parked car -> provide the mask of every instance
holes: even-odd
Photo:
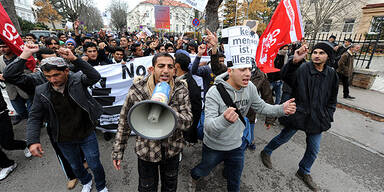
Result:
[[[43,30],[32,30],[29,32],[33,34],[37,37],[35,38],[40,38],[40,36],[50,37],[52,36],[56,36],[56,32],[55,31]]]

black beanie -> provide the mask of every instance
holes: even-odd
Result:
[[[313,50],[317,49],[321,49],[325,51],[327,53],[328,57],[328,59],[333,60],[334,58],[335,52],[333,48],[335,47],[329,42],[327,41],[323,41],[318,43],[313,47],[312,52],[313,54]]]

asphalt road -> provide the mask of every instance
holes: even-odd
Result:
[[[335,116],[336,122],[330,132],[323,133],[320,152],[312,170],[312,177],[318,184],[322,191],[359,191],[363,192],[374,191],[384,191],[384,156],[367,147],[356,143],[369,141],[369,139],[358,139],[364,131],[348,133],[350,135],[342,135],[348,129],[360,130],[366,128],[368,124],[375,132],[382,136],[373,137],[373,139],[382,141],[384,137],[384,128],[383,123],[373,122],[366,117],[342,109],[338,109]],[[299,162],[304,153],[305,147],[305,136],[304,132],[298,132],[289,142],[278,149],[272,154],[273,170],[264,167],[259,157],[260,150],[281,130],[281,126],[276,126],[267,131],[260,120],[257,124],[256,133],[257,150],[253,151],[246,151],[245,166],[242,177],[241,192],[262,191],[310,191],[295,175]],[[17,161],[19,167],[7,178],[0,182],[0,191],[13,192],[66,191],[66,178],[57,161],[45,130],[41,134],[41,140],[45,153],[43,158],[36,158],[26,159],[21,151],[7,151],[8,156]],[[122,165],[122,170],[116,172],[113,168],[111,158],[111,150],[113,141],[104,141],[102,134],[98,132],[98,136],[102,162],[106,173],[107,185],[110,191],[137,191],[138,178],[137,167],[137,158],[133,150],[134,142],[134,137],[130,137],[129,142]],[[201,143],[185,148],[179,174],[178,191],[186,191],[189,178],[189,172],[201,159]],[[221,164],[208,176],[198,183],[198,191],[221,192],[226,190],[226,182],[223,178],[221,172],[223,168]],[[17,139],[25,138],[25,121],[14,127]],[[79,183],[73,191],[82,191]]]

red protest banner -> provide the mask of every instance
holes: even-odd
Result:
[[[21,48],[24,43],[21,38],[6,12],[1,3],[0,4],[0,39],[4,41],[7,46],[12,50],[12,52],[19,56],[22,52],[22,48]],[[36,65],[36,63],[35,59],[31,56],[26,64],[27,67],[33,71]]]
[[[170,29],[170,8],[166,6],[155,6],[155,27],[159,29]]]
[[[279,71],[279,69],[274,68],[274,60],[280,47],[284,45],[289,43],[294,42],[302,38],[303,34],[302,18],[301,14],[298,0],[282,0],[277,7],[271,19],[271,20],[263,34],[261,35],[257,49],[256,55],[255,59],[258,67],[265,73],[267,73]]]

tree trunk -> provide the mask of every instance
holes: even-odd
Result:
[[[218,14],[218,9],[223,0],[209,0],[206,7],[206,14],[205,18],[206,22],[206,27],[212,32],[216,32],[219,27]]]
[[[52,26],[54,30],[56,30],[55,23],[54,25],[54,20],[51,19],[50,21]]]
[[[22,31],[21,30],[20,25],[18,21],[17,16],[15,9],[14,0],[0,0],[1,3],[11,20],[15,27],[17,31],[21,34]]]

